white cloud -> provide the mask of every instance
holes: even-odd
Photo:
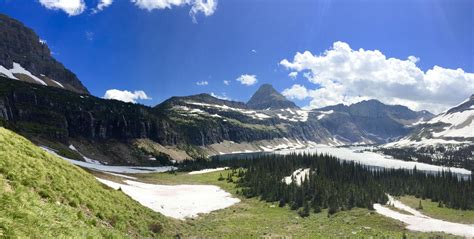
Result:
[[[258,52],[254,49],[252,49],[251,51],[252,53],[256,53]]]
[[[296,79],[298,75],[298,72],[291,72],[287,75],[291,78],[294,79]]]
[[[142,9],[147,9],[145,10],[151,11],[157,9],[166,9],[166,8],[170,9],[174,7],[178,7],[188,5],[192,6],[189,13],[195,23],[196,21],[195,16],[199,13],[203,13],[206,17],[212,15],[215,11],[217,7],[217,0],[130,0],[137,6]]]
[[[81,14],[86,9],[86,5],[84,1],[85,0],[39,0],[40,4],[49,9],[56,10],[61,10],[65,12],[70,16],[73,16]]]
[[[199,13],[203,13],[206,17],[212,15],[215,11],[217,7],[217,0],[194,0],[193,4],[192,2],[192,7],[189,13],[192,18],[194,23],[197,23],[196,19],[196,15]]]
[[[455,105],[474,92],[474,74],[465,72],[461,69],[451,69],[435,66],[425,72],[416,66],[419,58],[410,55],[407,59],[387,58],[383,53],[377,50],[354,50],[345,42],[335,42],[332,48],[319,55],[314,55],[310,52],[297,53],[292,61],[285,59],[279,63],[288,69],[297,72],[304,72],[305,77],[316,86],[312,90],[308,90],[308,97],[312,98],[309,107],[316,108],[339,103],[351,104],[366,99],[377,99],[385,103],[394,104],[402,104],[417,110],[427,109],[436,113]]]
[[[200,81],[195,83],[197,84],[195,85],[202,86],[207,86],[209,84],[208,81]]]
[[[229,80],[225,80],[222,82],[226,85],[230,85],[230,81]]]
[[[113,99],[121,101],[126,102],[136,103],[137,100],[148,100],[152,99],[148,97],[145,92],[141,90],[132,92],[125,90],[124,91],[115,89],[109,89],[111,90],[107,90],[103,98],[108,99]]]
[[[227,97],[226,93],[222,93],[222,95],[215,94],[214,92],[211,92],[211,96],[212,96],[219,99],[224,100],[231,100],[231,98]]]
[[[309,91],[305,88],[307,87],[298,84],[294,84],[291,88],[285,89],[282,93],[283,95],[289,99],[292,99],[303,100],[309,97]]]
[[[100,0],[97,5],[97,7],[92,10],[93,13],[97,13],[101,11],[110,6],[113,2],[113,0]]]
[[[236,80],[240,82],[241,84],[249,86],[256,84],[258,81],[256,77],[256,75],[252,75],[244,74],[237,78]]]

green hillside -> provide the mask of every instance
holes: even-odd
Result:
[[[155,237],[160,235],[164,228],[173,229],[176,224],[163,216],[140,205],[119,191],[109,189],[99,183],[92,175],[73,165],[59,158],[49,155],[24,138],[4,128],[0,128],[0,237],[27,237],[40,238],[61,236],[70,237]]]

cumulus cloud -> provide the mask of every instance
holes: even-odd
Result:
[[[199,13],[207,17],[213,15],[217,8],[218,2],[217,0],[132,0],[130,1],[140,8],[150,11],[157,9],[170,9],[174,7],[190,6],[189,14],[194,22],[196,23],[196,17]],[[75,16],[84,12],[87,7],[84,0],[39,0],[40,4],[49,9],[56,10],[61,10],[65,12],[70,16]],[[110,6],[113,2],[113,0],[98,0],[97,6],[91,10],[94,14],[99,12]]]
[[[113,99],[121,101],[126,102],[136,103],[137,100],[150,100],[151,98],[147,96],[145,92],[141,90],[132,92],[130,91],[125,90],[109,89],[111,90],[107,90],[103,98],[108,99]]]
[[[427,109],[436,113],[455,105],[474,92],[474,74],[465,72],[461,69],[449,69],[439,66],[435,66],[425,72],[419,68],[416,64],[420,59],[414,56],[410,56],[406,59],[389,58],[378,50],[352,49],[346,42],[335,42],[332,48],[319,55],[315,55],[308,51],[301,53],[297,52],[292,61],[285,59],[279,63],[289,70],[297,72],[303,72],[306,78],[315,85],[314,89],[307,90],[308,96],[312,99],[308,108],[316,108],[339,103],[351,104],[366,99],[377,99],[385,103],[405,105],[415,110]],[[287,92],[297,89],[301,91],[301,88],[292,86]]]
[[[200,81],[195,83],[197,84],[195,85],[202,86],[207,86],[209,84],[208,81]]]
[[[249,86],[256,84],[258,81],[256,77],[256,75],[252,75],[244,74],[237,78],[236,80],[240,82],[241,84]]]
[[[292,99],[303,100],[309,97],[309,91],[305,88],[307,87],[298,84],[294,84],[291,88],[288,88],[283,91],[282,94],[289,99]]]
[[[226,85],[230,85],[230,81],[229,80],[225,80],[222,82]]]
[[[166,8],[170,9],[174,7],[178,7],[188,5],[192,6],[189,13],[195,23],[196,21],[195,16],[199,13],[203,13],[206,17],[212,15],[215,11],[217,7],[217,0],[130,0],[137,6],[142,9],[147,9],[145,10],[151,11],[157,9],[166,9]]]
[[[110,6],[113,2],[113,0],[100,0],[97,5],[97,7],[92,10],[93,13],[97,13],[101,11]]]
[[[298,72],[291,72],[287,75],[291,78],[294,79],[296,79],[298,75]]]
[[[219,99],[224,100],[231,100],[231,98],[230,98],[225,94],[227,93],[222,93],[222,95],[215,94],[214,92],[211,92],[211,96],[212,96]]]
[[[70,16],[73,16],[81,14],[86,9],[86,5],[84,1],[85,0],[39,0],[40,4],[49,9],[56,10],[61,10],[65,12]]]

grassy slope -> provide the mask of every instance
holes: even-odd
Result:
[[[242,202],[232,207],[210,213],[193,220],[188,220],[180,232],[183,236],[201,236],[218,237],[224,235],[233,238],[242,238],[265,236],[291,236],[296,238],[319,237],[337,237],[341,236],[360,237],[372,236],[378,238],[382,237],[401,238],[404,232],[411,237],[420,237],[425,238],[439,236],[445,238],[451,236],[440,233],[420,233],[407,231],[402,223],[379,215],[366,209],[356,209],[340,212],[328,218],[326,210],[317,214],[313,213],[307,218],[300,218],[296,212],[267,203],[254,198],[248,199],[240,197]],[[170,184],[211,184],[216,185],[235,195],[237,190],[232,183],[216,180],[221,172],[226,179],[227,171],[218,172],[196,175],[189,175],[185,173],[170,174],[166,173],[139,175],[134,175],[143,181],[151,183]]]
[[[66,237],[149,237],[161,235],[153,233],[163,227],[172,230],[176,226],[175,222],[140,205],[120,192],[109,189],[97,182],[92,175],[77,167],[59,158],[47,154],[27,140],[17,134],[0,127],[0,237],[55,237],[59,235]]]
[[[385,236],[399,238],[405,232],[410,236],[425,237],[445,234],[427,234],[406,231],[401,223],[381,216],[364,209],[355,209],[351,211],[340,212],[328,219],[326,212],[314,214],[305,219],[298,217],[296,213],[285,208],[272,207],[272,204],[253,199],[241,198],[242,202],[232,207],[217,211],[186,222],[180,222],[170,219],[141,206],[119,191],[110,190],[96,181],[93,176],[67,162],[45,153],[25,139],[0,127],[0,237],[121,237],[125,236],[134,237],[170,236],[178,234],[186,236],[235,237],[255,237],[265,235],[278,235],[293,236],[299,238],[308,236],[317,237],[351,236],[355,237],[370,236],[380,237]],[[215,184],[234,194],[237,190],[232,183],[217,180],[220,172],[206,174],[190,175],[181,172],[176,175],[165,173],[141,175],[136,175],[146,182],[168,184]],[[149,227],[163,228],[163,234],[154,234]],[[227,172],[221,172],[225,177]]]
[[[420,211],[424,214],[431,217],[446,220],[448,221],[468,224],[474,224],[474,210],[458,210],[447,208],[442,208],[438,207],[438,203],[430,200],[423,200],[419,198],[415,198],[414,196],[402,196],[399,200],[405,204],[413,208],[418,208],[420,199],[422,202],[423,209]]]

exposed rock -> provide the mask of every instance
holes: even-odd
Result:
[[[273,88],[273,86],[269,84],[263,84],[254,94],[251,98],[247,103],[248,108],[263,110],[261,109],[284,109],[289,108],[294,109],[298,109],[298,106],[295,105],[295,103],[288,100],[281,94]]]
[[[46,43],[41,41],[34,31],[24,25],[20,22],[0,13],[0,65],[8,69],[13,68],[14,61],[19,64],[38,78],[42,78],[50,86],[58,87],[58,85],[50,80],[54,80],[63,85],[65,89],[71,90],[79,93],[88,94],[88,90],[83,86],[74,73],[65,68],[61,63],[57,61],[51,56],[51,52]],[[22,74],[14,74],[18,78],[33,83],[37,83],[29,77]]]

